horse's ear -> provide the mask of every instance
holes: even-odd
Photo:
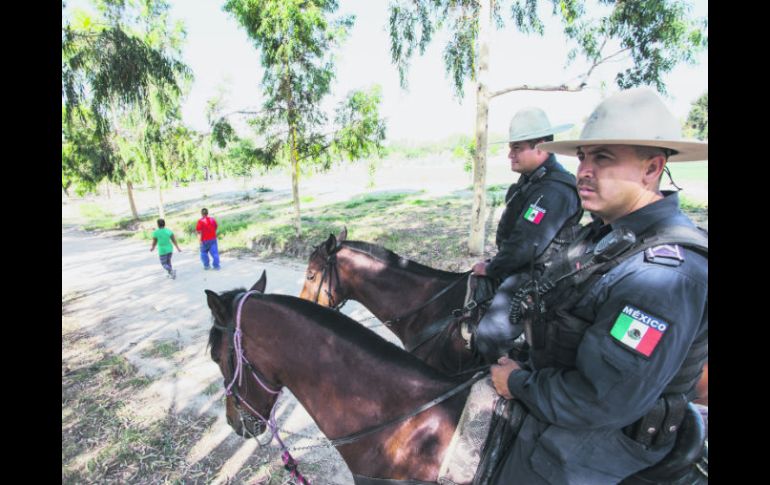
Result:
[[[217,293],[207,289],[208,290],[204,290],[207,296],[207,301],[208,305],[211,310],[213,315],[217,321],[221,324],[226,324],[227,320],[226,310],[225,306],[223,302]]]
[[[334,249],[337,245],[335,236],[332,234],[330,234],[328,239],[325,242],[325,249],[328,254],[331,254]]]
[[[338,243],[340,243],[346,240],[347,236],[347,229],[345,225],[343,228],[343,229],[337,239],[338,239]]]
[[[263,272],[260,278],[250,289],[250,290],[255,291],[259,291],[257,292],[263,293],[265,292],[266,284],[266,270],[263,270]]]

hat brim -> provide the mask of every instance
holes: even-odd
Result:
[[[578,147],[597,145],[620,145],[645,146],[667,148],[678,152],[668,158],[668,162],[701,161],[708,160],[708,143],[694,140],[678,140],[674,141],[664,140],[643,140],[621,139],[584,139],[582,140],[568,140],[539,143],[536,147],[547,152],[576,157]]]
[[[512,143],[529,140],[535,139],[551,135],[565,131],[573,127],[575,124],[563,124],[565,125],[560,125],[543,130],[536,131],[522,134],[515,137],[511,139],[505,141],[493,142],[489,144]]]

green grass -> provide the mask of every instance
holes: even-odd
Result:
[[[133,221],[131,218],[120,218],[104,210],[100,205],[94,203],[86,202],[79,205],[80,215],[88,221],[84,226],[86,230],[105,230],[122,229],[131,225]]]
[[[82,339],[77,329],[63,326],[62,343],[68,350],[62,357],[62,484],[105,483],[181,484],[194,483],[211,483],[234,452],[226,447],[217,447],[199,460],[191,461],[190,455],[204,437],[211,434],[217,419],[212,416],[202,416],[159,409],[157,414],[147,416],[146,409],[157,407],[139,392],[148,378],[137,379],[137,370],[122,357],[113,355],[99,348],[93,339]],[[256,450],[231,479],[230,483],[250,483],[267,476],[271,483],[287,483],[288,473],[281,467],[279,453],[273,447]],[[323,465],[302,460],[302,473],[319,471],[317,475],[309,477],[313,483],[320,483],[315,477],[322,475]],[[221,381],[208,387],[221,389]]]
[[[216,394],[221,390],[223,389],[222,384],[221,382],[211,382],[213,383],[209,384],[203,392],[204,395],[211,396]]]
[[[141,356],[147,358],[163,358],[167,359],[172,357],[173,355],[181,350],[179,342],[172,340],[155,341],[150,348],[142,351]]]
[[[210,210],[219,223],[218,242],[220,252],[247,253],[262,257],[283,256],[298,258],[304,262],[314,247],[326,239],[330,233],[337,235],[343,227],[347,227],[350,239],[366,241],[382,245],[404,256],[432,266],[450,270],[462,270],[469,259],[466,248],[472,199],[472,187],[468,186],[461,194],[441,197],[429,196],[423,191],[405,191],[361,194],[344,201],[332,203],[319,203],[313,196],[302,196],[303,205],[301,215],[302,237],[295,236],[293,203],[289,194],[278,198],[263,198],[259,196],[211,206]],[[198,238],[195,228],[198,217],[197,208],[170,212],[166,214],[167,227],[173,231],[180,245],[188,251],[197,249]],[[486,234],[487,247],[493,246],[497,211],[503,202],[509,183],[487,186],[488,215]],[[681,185],[702,183],[708,176],[706,163],[695,162],[671,165],[675,181]],[[701,226],[708,227],[708,204],[698,199],[680,195],[683,209]],[[134,237],[149,241],[155,228],[154,220],[141,221]],[[81,209],[92,217],[106,220],[108,216],[94,204]]]
[[[683,211],[695,211],[708,210],[708,203],[699,200],[695,200],[688,197],[680,194],[679,198],[680,202],[680,206]]]

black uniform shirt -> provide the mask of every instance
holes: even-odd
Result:
[[[522,174],[519,180],[510,187],[506,195],[506,206],[498,225],[496,241],[498,252],[487,265],[486,270],[487,275],[494,278],[503,278],[530,262],[534,258],[542,254],[567,220],[578,212],[580,206],[574,182],[571,186],[556,180],[551,176],[555,172],[569,173],[552,154],[541,166],[547,169],[546,175],[536,181],[527,189],[522,190],[529,180],[530,176]],[[537,243],[537,252],[533,250]]]
[[[569,313],[591,323],[578,346],[576,368],[545,368],[532,371],[518,370],[509,374],[508,385],[513,396],[523,401],[535,417],[542,421],[569,429],[620,428],[635,421],[646,413],[678,371],[693,341],[708,331],[708,263],[706,258],[697,252],[680,246],[674,246],[684,260],[668,259],[649,261],[644,252],[631,257],[606,273]],[[692,227],[693,223],[678,209],[678,197],[675,193],[613,222],[612,227],[626,227],[639,234],[659,221]]]

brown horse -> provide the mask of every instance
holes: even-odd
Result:
[[[406,349],[432,366],[450,375],[480,364],[471,352],[465,348],[465,341],[458,326],[447,321],[443,331],[424,342],[426,329],[463,306],[469,273],[453,273],[434,269],[406,259],[382,247],[359,241],[347,241],[347,232],[344,228],[337,239],[332,233],[325,242],[316,247],[309,259],[305,282],[300,297],[329,307],[340,307],[347,300],[358,301],[389,328],[404,344]],[[706,363],[698,385],[696,403],[708,405],[708,376]]]
[[[338,308],[348,300],[358,301],[389,328],[401,341],[407,350],[436,369],[450,375],[479,367],[483,362],[466,347],[461,327],[452,315],[453,311],[462,309],[470,273],[456,273],[437,270],[403,258],[379,246],[359,241],[346,241],[347,232],[344,228],[338,239],[332,235],[311,254],[304,286],[299,297],[326,306]]]
[[[367,477],[420,480],[435,483],[441,462],[452,437],[469,392],[468,388],[458,388],[459,381],[446,376],[342,314],[292,296],[263,294],[265,274],[245,298],[243,288],[219,294],[205,290],[215,322],[209,337],[212,359],[218,364],[227,385],[239,378],[239,382],[230,386],[226,402],[227,421],[239,435],[263,433],[267,422],[274,422],[271,413],[282,386],[288,387],[327,437],[342,438],[407,415],[417,407],[454,389],[456,394],[417,414],[365,435],[350,443],[343,439],[337,448],[353,474]],[[242,311],[238,325],[236,315]],[[242,309],[235,308],[242,301]]]
[[[439,471],[469,394],[469,386],[481,376],[465,381],[444,375],[340,313],[292,296],[264,294],[266,278],[264,273],[251,290],[237,289],[220,294],[205,290],[214,321],[209,338],[212,360],[217,363],[225,380],[227,422],[241,436],[261,434],[267,426],[284,449],[284,462],[295,465],[279,436],[273,413],[281,388],[288,387],[339,452],[358,483],[384,483],[367,479],[409,480],[410,484],[437,483]]]

